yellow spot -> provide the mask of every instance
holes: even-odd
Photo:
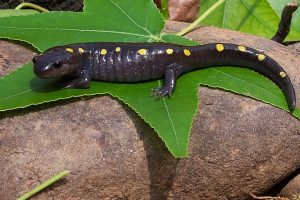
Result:
[[[241,52],[245,52],[246,51],[246,47],[242,46],[238,46],[238,48]]]
[[[185,51],[183,51],[186,56],[190,56],[191,54],[190,50],[186,49],[183,50]]]
[[[166,52],[168,54],[172,54],[173,53],[173,49],[167,49]]]
[[[79,48],[78,50],[80,53],[80,54],[84,53],[84,49],[83,48]]]
[[[107,50],[105,49],[101,49],[100,54],[103,55],[107,54]]]
[[[224,45],[220,44],[217,44],[216,47],[217,51],[222,52],[224,49]]]
[[[120,47],[116,47],[115,51],[118,52],[122,51],[121,50],[121,48]]]
[[[66,51],[73,53],[75,51],[71,48],[66,48]]]
[[[258,54],[257,57],[258,55],[258,60],[261,61],[263,61],[265,59],[265,55],[263,54]]]
[[[282,71],[279,73],[279,76],[283,78],[286,77],[286,73]]]
[[[141,55],[146,55],[147,51],[146,49],[141,49],[137,51],[139,52],[138,53]]]

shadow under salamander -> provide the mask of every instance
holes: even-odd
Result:
[[[31,79],[29,84],[32,91],[40,93],[47,93],[63,89],[62,84],[63,80],[61,79],[41,79],[37,77],[35,77]]]
[[[147,124],[127,105],[121,102],[123,108],[129,116],[134,122],[135,126],[140,138],[143,142],[145,152],[148,163],[149,176],[150,180],[150,200],[164,200],[168,199],[170,191],[172,191],[172,186],[175,179],[176,171],[180,159],[173,157],[167,148],[164,143],[154,130]]]

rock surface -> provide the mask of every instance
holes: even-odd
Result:
[[[246,97],[219,90],[202,87],[199,90],[200,101],[199,110],[192,129],[189,148],[190,158],[176,159],[171,156],[155,132],[129,108],[119,101],[108,96],[99,96],[91,98],[80,98],[0,113],[0,166],[1,170],[0,181],[0,199],[14,199],[65,168],[72,172],[68,177],[32,198],[35,200],[42,199],[195,199],[242,200],[251,199],[250,192],[259,196],[300,167],[300,122],[288,113],[274,107]],[[258,49],[273,57],[286,69],[294,84],[299,102],[300,98],[299,73],[300,58],[298,54],[281,45],[269,40],[237,32],[205,27],[188,34],[187,37],[206,43],[219,41],[237,43]],[[18,66],[20,62],[25,63],[33,57],[33,53],[14,44],[0,41],[0,49],[9,48],[11,51],[0,51],[0,65],[1,73],[8,73],[3,63],[10,62],[10,68]],[[166,25],[166,29],[171,32],[180,30],[185,24],[172,22]]]
[[[168,9],[170,17],[170,20],[174,21],[189,22],[194,22],[198,17],[199,9],[200,5],[200,1],[198,0],[169,0],[168,3]]]
[[[281,191],[279,195],[280,196],[289,198],[293,198],[295,196],[299,196],[300,198],[300,174],[298,175],[291,180]]]
[[[33,54],[33,48],[30,48],[28,45],[19,43],[14,43],[2,40],[0,40],[0,77],[2,77],[7,74],[13,71],[19,66],[26,63],[31,61],[31,60],[35,54],[34,52]]]

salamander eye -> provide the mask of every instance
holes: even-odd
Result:
[[[35,56],[32,60],[32,61],[35,65],[37,57],[38,56]]]

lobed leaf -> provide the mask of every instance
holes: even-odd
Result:
[[[244,32],[268,38],[272,38],[276,33],[282,10],[288,0],[232,0],[226,0],[224,4],[219,7],[208,17],[202,22],[203,24],[216,26],[222,28],[230,29]],[[300,39],[300,25],[298,25],[300,15],[298,10],[293,19],[293,24],[291,28],[291,31],[286,40],[288,41]],[[205,11],[215,3],[215,0],[202,0],[201,3],[201,7],[200,14],[204,13]],[[277,8],[274,11],[273,8]]]
[[[164,24],[162,16],[157,10],[152,1],[139,1],[135,0],[135,6],[129,6],[131,9],[124,10],[128,4],[132,5],[133,1],[120,1],[106,0],[92,1],[86,1],[86,11],[91,6],[98,9],[94,12],[77,13],[73,12],[51,12],[25,16],[14,16],[6,18],[0,18],[0,38],[9,38],[17,40],[22,40],[30,43],[40,51],[43,51],[51,47],[65,44],[86,42],[91,41],[111,41],[144,42],[157,39],[157,35],[161,32]],[[147,11],[142,13],[142,10]],[[110,16],[108,21],[107,16]]]

